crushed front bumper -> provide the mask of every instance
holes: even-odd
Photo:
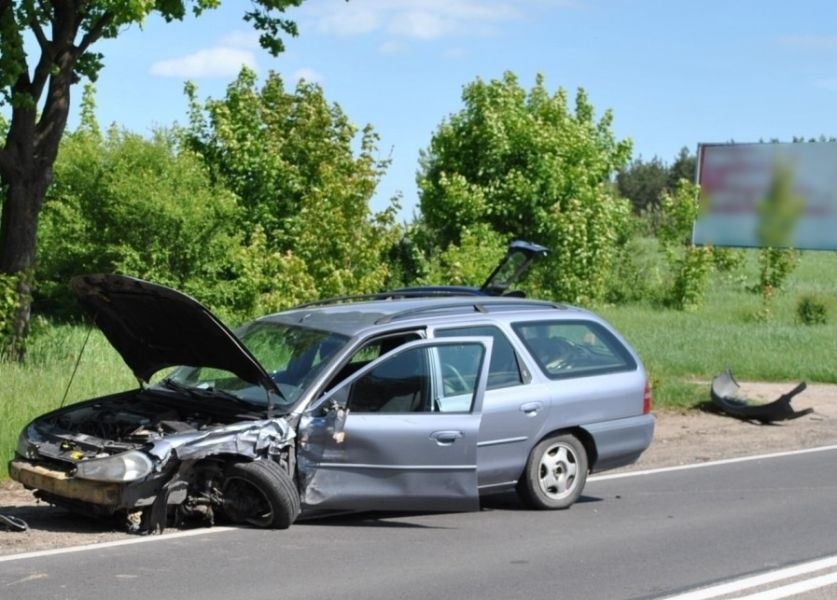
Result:
[[[9,476],[26,487],[40,491],[53,498],[60,499],[75,503],[86,503],[100,506],[110,512],[121,509],[127,509],[151,505],[163,486],[165,478],[153,476],[138,482],[123,483],[117,482],[102,482],[75,478],[60,470],[52,468],[18,457],[9,462]]]

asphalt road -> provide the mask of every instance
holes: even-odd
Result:
[[[837,450],[589,482],[583,499],[567,512],[535,512],[521,509],[511,497],[490,502],[480,513],[395,516],[352,516],[297,524],[287,531],[235,530],[0,562],[0,597],[4,600],[199,598],[204,600],[361,598],[392,600],[414,598],[544,599],[655,598],[683,594],[689,590],[837,554]],[[811,597],[837,597],[837,585],[830,585]]]

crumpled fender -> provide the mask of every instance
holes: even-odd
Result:
[[[771,423],[777,421],[795,419],[813,412],[813,408],[807,408],[800,411],[794,410],[790,403],[793,398],[806,389],[807,385],[804,381],[774,401],[766,404],[752,404],[738,395],[739,386],[730,369],[713,377],[711,388],[711,396],[713,404],[720,411],[730,416],[744,420],[757,421],[763,423]]]
[[[250,458],[255,458],[261,455],[270,455],[277,454],[292,443],[295,433],[284,418],[275,418],[255,421],[243,421],[203,431],[199,433],[191,432],[170,435],[155,442],[147,451],[159,460],[161,465],[165,465],[173,453],[180,460],[194,459],[225,453],[235,454]]]

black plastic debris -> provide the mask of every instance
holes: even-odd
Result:
[[[762,423],[770,423],[778,421],[795,419],[813,412],[812,408],[795,411],[790,404],[794,396],[806,389],[807,385],[804,381],[774,401],[766,404],[753,404],[738,395],[739,385],[729,368],[726,371],[714,376],[711,387],[711,396],[714,407],[727,415],[744,420],[755,421]]]
[[[15,516],[0,514],[0,529],[5,529],[10,531],[23,532],[28,529],[28,524],[22,519]]]

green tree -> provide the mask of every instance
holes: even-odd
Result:
[[[634,160],[625,168],[619,171],[616,178],[617,187],[620,195],[630,200],[635,214],[639,215],[649,213],[658,210],[660,205],[660,198],[667,188],[669,177],[669,169],[659,157],[655,157],[649,161],[644,161],[640,158]]]
[[[666,184],[668,190],[675,191],[680,181],[685,180],[691,182],[696,183],[697,159],[696,155],[691,153],[687,147],[683,146],[668,170],[668,176]]]
[[[173,134],[160,130],[150,139],[112,127],[104,136],[87,120],[78,130],[65,136],[55,168],[55,178],[46,198],[39,234],[38,296],[52,312],[67,308],[67,280],[79,272],[119,272],[153,280],[178,288],[217,305],[224,304],[231,291],[224,285],[234,267],[233,260],[241,241],[234,225],[240,211],[233,195],[212,182],[202,161],[190,151],[178,149]]]
[[[249,288],[254,310],[276,309],[298,300],[301,292],[314,296],[327,296],[378,291],[387,280],[389,271],[383,258],[397,239],[398,231],[394,223],[396,203],[380,213],[372,213],[369,203],[388,162],[377,158],[377,135],[369,125],[359,131],[338,105],[328,103],[319,85],[301,81],[292,92],[286,90],[278,74],[271,73],[259,89],[254,72],[245,68],[228,88],[225,98],[198,103],[194,85],[187,84],[191,119],[185,138],[187,144],[204,158],[215,178],[236,195],[242,208],[239,224],[244,231],[259,233],[245,240],[248,250],[246,277],[239,282]],[[274,291],[286,283],[273,275],[293,272],[299,281],[310,281],[286,297]],[[259,261],[260,254],[271,260]]]
[[[673,276],[673,280],[667,299],[673,307],[683,310],[690,310],[699,306],[704,297],[713,263],[713,248],[706,246],[696,246],[691,241],[691,234],[694,222],[698,216],[700,208],[698,186],[685,179],[681,179],[673,193],[664,193],[661,200],[662,218],[658,234],[659,240]]]
[[[616,182],[620,195],[630,200],[636,214],[653,214],[660,209],[661,196],[665,193],[675,193],[680,180],[695,181],[696,171],[696,158],[684,145],[670,166],[656,156],[649,161],[645,161],[641,158],[633,160],[628,166],[620,170],[616,178]]]
[[[71,88],[83,77],[94,80],[103,65],[104,55],[93,50],[99,40],[116,37],[130,25],[139,24],[155,12],[168,21],[183,19],[188,10],[197,15],[220,4],[220,0],[0,0],[0,103],[10,106],[10,118],[0,150],[0,190],[3,194],[0,228],[0,276],[16,280],[19,299],[7,344],[15,358],[22,359],[30,312],[31,272],[35,263],[38,222],[46,192],[52,180],[54,165],[69,113]],[[253,0],[243,17],[261,32],[261,45],[276,54],[282,50],[281,34],[296,35],[296,25],[284,17],[285,8],[300,5],[303,0]],[[29,35],[37,48],[34,54],[27,51],[24,42]]]
[[[554,253],[530,280],[531,288],[569,302],[602,298],[618,240],[631,210],[627,203],[615,197],[609,179],[630,159],[631,141],[617,140],[611,129],[613,115],[608,111],[598,120],[584,90],[579,89],[572,109],[563,88],[550,95],[540,75],[528,92],[521,87],[515,75],[507,71],[501,79],[488,82],[478,79],[465,87],[462,96],[464,108],[444,121],[434,133],[429,148],[421,153],[418,181],[425,251],[443,251],[451,244],[461,244],[463,232],[485,223],[505,240],[523,237],[551,247]]]
[[[759,285],[763,299],[763,317],[769,317],[773,298],[777,290],[781,289],[796,264],[796,253],[792,246],[792,238],[796,223],[804,209],[804,200],[793,191],[793,170],[787,164],[777,163],[774,168],[772,180],[766,195],[758,207],[759,220],[756,233],[761,249],[759,255],[760,272]]]

